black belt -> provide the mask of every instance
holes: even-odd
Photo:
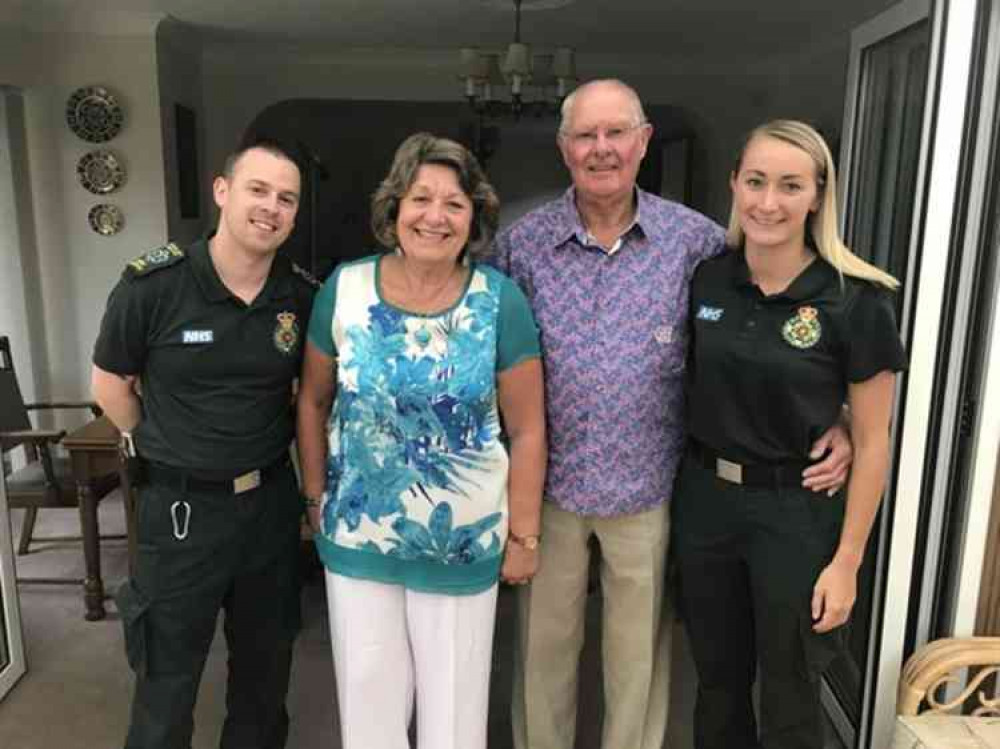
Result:
[[[813,463],[805,460],[768,463],[742,464],[727,460],[710,448],[693,440],[689,440],[688,450],[693,459],[700,465],[714,472],[717,477],[727,482],[754,488],[779,487],[800,487],[802,482],[802,471]]]
[[[148,461],[145,466],[146,476],[150,483],[164,484],[180,490],[229,491],[235,495],[241,494],[256,488],[290,465],[288,456],[283,456],[266,467],[251,470],[237,476],[223,479],[204,475],[197,472]]]

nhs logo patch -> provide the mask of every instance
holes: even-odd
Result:
[[[724,313],[724,309],[722,308],[711,307],[706,305],[701,305],[696,314],[696,319],[714,322],[718,322],[722,317]]]
[[[213,330],[184,330],[182,336],[182,340],[184,344],[190,344],[213,343]]]

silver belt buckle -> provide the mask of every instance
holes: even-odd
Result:
[[[716,458],[716,476],[731,483],[739,484],[743,484],[743,465],[726,460],[722,458]]]
[[[261,485],[261,470],[256,469],[236,477],[233,480],[233,488],[234,494],[240,494],[255,489]]]

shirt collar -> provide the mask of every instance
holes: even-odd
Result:
[[[209,249],[209,242],[216,232],[212,231],[195,241],[187,250],[195,278],[205,298],[212,303],[221,302],[235,297],[222,281],[212,261]],[[289,297],[293,295],[293,284],[290,259],[281,254],[280,249],[272,262],[267,281],[254,303]]]
[[[613,255],[621,246],[626,236],[635,229],[645,236],[646,232],[641,220],[642,216],[649,215],[649,210],[643,211],[643,205],[649,201],[649,195],[635,186],[634,191],[636,206],[636,212],[632,221],[621,233],[611,250],[606,250],[599,246],[597,242],[587,230],[583,222],[575,201],[575,187],[571,186],[566,190],[561,199],[562,226],[558,235],[559,243],[563,244],[574,238],[582,247],[596,247]]]
[[[190,245],[187,251],[190,259],[193,273],[196,281],[203,294],[208,301],[213,303],[223,301],[231,297],[231,294],[222,282],[212,262],[209,250],[209,241],[215,233],[211,232]]]
[[[835,269],[821,256],[817,255],[813,261],[799,274],[785,290],[766,298],[776,301],[786,301],[799,302],[813,299],[823,291],[835,278],[837,274]],[[740,249],[731,251],[733,255],[733,281],[735,286],[746,288],[756,288],[751,278],[744,251]]]

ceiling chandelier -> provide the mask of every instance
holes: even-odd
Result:
[[[576,78],[574,50],[568,47],[558,48],[551,52],[534,54],[529,46],[521,41],[521,12],[522,0],[513,0],[515,15],[514,38],[504,54],[466,47],[460,50],[461,70],[460,79],[464,82],[466,99],[479,114],[501,114],[509,111],[517,119],[526,109],[539,116],[545,113],[555,114]],[[510,102],[503,101],[500,97],[504,87],[509,87]]]

